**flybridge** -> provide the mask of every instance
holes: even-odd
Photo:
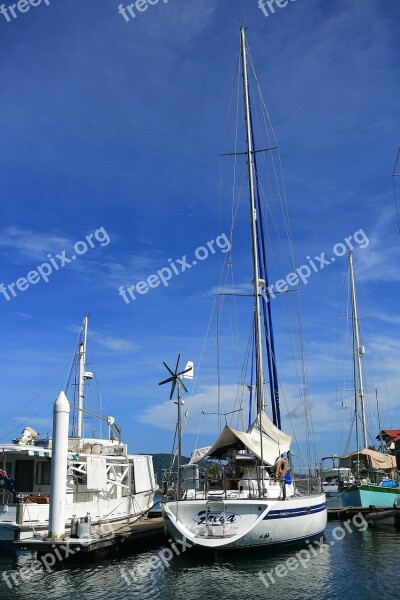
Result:
[[[93,377],[93,372],[87,371],[85,365],[88,319],[86,315],[80,332],[66,386],[67,389],[70,381],[76,381],[71,372],[75,366],[78,370],[78,386],[75,409],[79,412],[77,422],[72,424],[72,435],[68,435],[69,427],[70,404],[64,391],[60,392],[53,406],[53,435],[43,437],[32,427],[26,426],[21,435],[10,444],[0,445],[0,457],[5,475],[1,477],[0,546],[9,546],[12,542],[30,539],[35,543],[43,542],[46,537],[64,539],[64,535],[73,537],[75,519],[86,519],[89,512],[94,526],[106,523],[122,524],[139,517],[150,509],[156,489],[152,459],[150,455],[129,454],[127,445],[121,441],[121,429],[112,416],[101,417],[85,409],[85,383]],[[107,424],[109,434],[105,437],[97,437],[95,433],[90,437],[84,435],[83,413],[99,419]]]

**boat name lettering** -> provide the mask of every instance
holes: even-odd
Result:
[[[234,513],[209,512],[205,510],[198,513],[194,520],[198,525],[207,524],[214,524],[235,523],[241,517]]]

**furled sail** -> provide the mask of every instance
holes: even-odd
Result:
[[[276,427],[263,411],[257,417],[249,429],[245,432],[236,430],[226,425],[216,442],[211,446],[195,450],[192,454],[190,464],[199,462],[203,458],[226,458],[227,451],[233,448],[240,450],[248,450],[265,463],[273,466],[279,457],[290,449],[291,440],[291,436],[283,432]],[[262,436],[260,430],[260,424],[261,422]]]
[[[390,470],[396,468],[396,457],[392,455],[386,454],[376,451],[369,449],[362,449],[362,450],[351,453],[340,457],[340,466],[349,467],[349,468],[353,467],[353,461],[358,460],[359,457],[362,463],[363,462],[362,457],[366,457],[366,460],[370,462],[371,467],[374,469],[379,469]]]

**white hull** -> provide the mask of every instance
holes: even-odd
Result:
[[[96,455],[83,453],[77,454],[68,452],[68,468],[66,476],[65,527],[68,535],[73,517],[80,518],[90,515],[92,525],[101,524],[103,529],[108,528],[112,531],[113,527],[121,523],[126,523],[149,510],[152,506],[156,488],[151,455],[126,455],[126,447],[121,444],[110,446],[111,442],[103,440],[102,453]],[[52,460],[50,451],[36,450],[34,446],[7,445],[0,448],[12,473],[22,473],[22,478],[16,477],[16,486],[24,487],[15,500],[10,492],[2,493],[3,497],[0,501],[0,545],[8,545],[14,541],[23,540],[37,535],[44,536],[48,535],[51,496],[49,483],[37,482],[44,469],[49,467]]]
[[[314,495],[294,497],[286,500],[265,499],[255,500],[192,500],[167,503],[164,508],[165,528],[174,539],[185,539],[191,543],[204,548],[215,548],[232,549],[246,547],[269,546],[298,543],[320,535],[326,527],[327,515],[325,493]]]
[[[152,508],[156,485],[151,455],[128,454],[128,447],[121,440],[121,430],[112,417],[97,417],[108,424],[108,434],[107,438],[85,437],[83,418],[85,411],[84,382],[93,378],[93,373],[85,370],[85,361],[88,319],[86,314],[78,342],[78,406],[77,421],[72,428],[74,434],[68,438],[70,405],[63,391],[58,395],[53,408],[53,439],[49,437],[39,438],[39,434],[32,427],[25,427],[21,437],[8,444],[0,445],[0,545],[37,536],[46,537],[50,533],[51,537],[63,539],[65,532],[74,536],[84,534],[76,522],[82,519],[94,525],[101,525],[102,531],[113,530],[113,526],[120,523],[127,523]]]
[[[249,192],[252,268],[252,288],[253,304],[251,313],[254,321],[254,337],[248,348],[252,356],[251,367],[246,357],[243,364],[236,404],[242,410],[244,382],[248,376],[252,383],[249,388],[257,412],[255,420],[252,403],[249,412],[249,427],[245,430],[235,429],[226,422],[216,441],[210,446],[194,449],[189,465],[181,467],[179,458],[181,453],[181,412],[180,387],[185,371],[178,372],[179,357],[175,373],[165,364],[171,376],[160,384],[173,382],[170,399],[178,382],[178,425],[178,475],[175,488],[178,499],[163,506],[166,531],[176,540],[209,549],[231,549],[297,543],[321,535],[327,524],[326,497],[324,493],[298,496],[294,491],[290,449],[292,437],[281,430],[279,400],[281,384],[277,372],[271,312],[266,313],[263,301],[268,302],[269,292],[263,231],[267,229],[261,206],[258,184],[260,177],[255,159],[255,150],[250,102],[246,34],[243,24],[240,29],[246,147]],[[263,349],[265,343],[267,352],[272,420],[265,413],[267,387],[264,372]],[[200,476],[200,459],[216,460],[214,464]],[[261,97],[262,112],[266,108]],[[224,416],[238,412],[234,410]],[[226,276],[222,269],[220,274]]]
[[[85,517],[89,512],[93,524],[108,524],[110,532],[120,523],[124,523],[139,516],[151,508],[153,504],[154,491],[135,494],[130,497],[102,501],[70,503],[66,505],[66,529],[68,534],[72,517]],[[17,540],[22,540],[30,538],[34,535],[46,536],[48,532],[49,516],[49,504],[40,504],[31,503],[27,504],[11,504],[4,506],[0,506],[0,545]]]

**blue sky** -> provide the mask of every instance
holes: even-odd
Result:
[[[369,388],[379,387],[381,427],[400,428],[399,328],[400,246],[390,177],[400,140],[399,38],[400,7],[397,0],[297,0],[265,17],[254,0],[172,0],[154,5],[128,22],[118,12],[119,0],[50,0],[9,21],[0,15],[0,94],[1,160],[0,283],[11,284],[63,251],[71,257],[74,244],[100,229],[107,234],[91,238],[93,246],[50,276],[8,300],[0,293],[2,437],[17,435],[26,419],[44,435],[51,427],[51,403],[64,384],[83,313],[90,313],[89,361],[102,389],[103,411],[115,415],[132,452],[167,452],[171,450],[176,408],[157,383],[166,376],[162,361],[173,364],[178,353],[198,365],[212,306],[217,264],[215,255],[128,304],[118,295],[118,286],[134,284],[169,264],[167,260],[189,255],[218,235],[219,156],[237,57],[240,21],[247,23],[250,48],[281,151],[297,263],[331,248],[362,227],[370,242],[366,248],[355,248],[355,260],[370,305],[360,291],[360,312],[375,315],[363,321]],[[342,409],[340,392],[344,345],[343,319],[338,321],[346,259],[340,259],[314,276],[301,288],[306,351],[318,454],[337,452],[346,440],[351,408]],[[187,455],[197,442],[203,446],[215,437],[215,421],[204,419],[198,441],[198,419],[207,385],[208,395],[204,405],[210,412],[216,396],[216,381],[207,372],[213,348],[207,345],[193,395],[183,449]],[[277,324],[280,369],[293,422],[300,420],[283,332]],[[234,371],[228,367],[222,378],[222,406],[228,408],[235,391]],[[248,242],[243,229],[238,263],[242,273]],[[241,332],[247,330],[246,310],[240,305]],[[222,226],[229,224],[229,212],[222,214]],[[371,422],[371,433],[377,433],[377,420]],[[282,427],[292,431],[284,414]],[[374,414],[373,393],[368,407]],[[93,383],[87,397],[96,391]]]

